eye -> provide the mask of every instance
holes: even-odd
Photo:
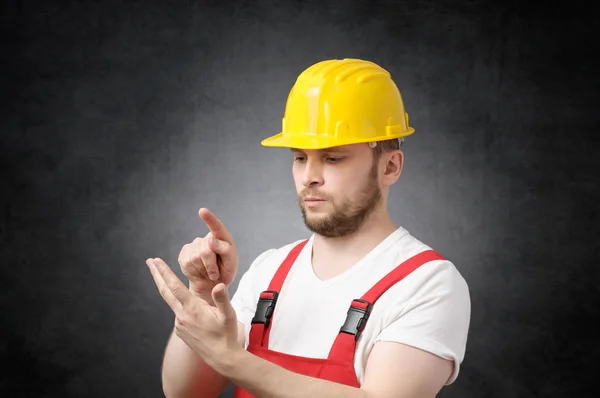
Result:
[[[296,156],[295,158],[294,156],[294,162],[300,162],[304,160],[304,157],[300,156]]]
[[[326,160],[331,163],[338,163],[344,158],[342,157],[327,157]]]

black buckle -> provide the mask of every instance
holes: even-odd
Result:
[[[355,340],[358,340],[365,326],[371,312],[372,308],[372,304],[366,300],[358,299],[354,299],[347,313],[347,316],[345,322],[339,331],[341,332],[355,335]],[[367,304],[366,308],[355,307],[353,302],[361,302]]]
[[[268,290],[261,293],[271,293],[274,295],[270,298],[266,298],[260,297],[258,302],[256,311],[254,316],[251,322],[252,324],[259,323],[263,323],[266,330],[270,324],[270,320],[273,314],[279,292],[271,290]]]

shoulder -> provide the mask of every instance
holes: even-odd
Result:
[[[385,254],[391,258],[385,259],[396,267],[413,257],[427,251],[433,251],[439,254],[443,258],[427,261],[389,289],[381,298],[387,322],[392,323],[401,318],[414,318],[416,323],[418,319],[433,318],[433,323],[442,322],[452,323],[461,319],[466,326],[470,318],[471,302],[469,287],[467,281],[453,261],[440,252],[408,233],[405,233],[403,237],[394,243]]]
[[[418,289],[425,289],[442,290],[450,288],[468,292],[468,284],[459,269],[455,264],[453,260],[446,257],[443,252],[437,250],[406,231],[404,235],[391,247],[390,253],[395,259],[395,263],[398,265],[412,257],[427,251],[432,251],[438,253],[442,258],[429,261],[421,266],[406,278]]]
[[[284,245],[280,247],[276,247],[265,250],[257,256],[245,271],[243,271],[243,278],[248,279],[266,280],[269,281],[271,277],[276,271],[281,264],[294,248],[300,244],[308,240],[308,239],[300,239]]]

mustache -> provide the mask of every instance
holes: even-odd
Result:
[[[317,191],[309,189],[305,189],[299,194],[300,198],[304,199],[307,196],[309,196],[317,198],[323,200],[329,200],[329,199],[328,195],[326,195]]]

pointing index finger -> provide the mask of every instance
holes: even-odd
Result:
[[[233,241],[232,237],[221,220],[210,211],[206,208],[201,208],[199,211],[199,217],[203,220],[214,237],[227,242],[233,245]]]

